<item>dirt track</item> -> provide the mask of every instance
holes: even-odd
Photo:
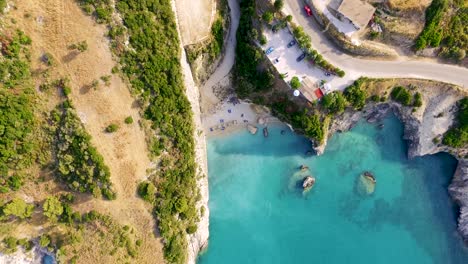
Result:
[[[40,56],[45,52],[52,53],[56,65],[52,67],[50,79],[60,77],[68,77],[71,81],[72,92],[71,98],[74,105],[87,130],[92,136],[92,142],[104,157],[105,162],[110,168],[111,176],[118,198],[114,201],[105,201],[97,199],[93,199],[82,202],[76,209],[83,211],[94,209],[100,212],[111,214],[121,225],[128,224],[136,228],[138,235],[143,241],[140,251],[138,263],[163,263],[162,244],[153,234],[156,229],[153,218],[150,212],[151,208],[141,199],[136,196],[136,187],[138,182],[146,177],[146,170],[150,165],[144,132],[140,128],[138,124],[139,118],[138,108],[132,107],[134,100],[125,84],[117,75],[113,75],[108,87],[101,81],[98,89],[90,89],[90,84],[95,80],[99,80],[101,76],[110,75],[114,63],[105,34],[105,27],[96,25],[92,20],[82,12],[73,0],[22,0],[16,2],[17,10],[13,9],[10,14],[17,22],[18,27],[24,30],[33,40],[32,49],[33,70],[46,67],[39,62]],[[84,40],[88,41],[88,50],[82,53],[73,53],[66,46]],[[95,263],[106,256],[81,255],[79,262],[84,263]],[[117,123],[121,128],[113,134],[105,134],[103,129],[111,123]],[[132,116],[135,122],[127,126],[123,121],[127,116]]]

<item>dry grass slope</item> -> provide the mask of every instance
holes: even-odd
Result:
[[[73,0],[23,0],[14,2],[16,7],[8,14],[16,21],[16,25],[32,38],[33,42],[31,51],[33,71],[44,69],[39,59],[46,51],[53,56],[55,62],[50,74],[52,78],[63,76],[69,77],[72,89],[71,98],[86,129],[92,136],[92,142],[103,156],[106,164],[110,167],[111,179],[117,193],[117,199],[113,201],[106,201],[98,199],[84,199],[76,209],[83,212],[93,209],[103,213],[108,213],[120,224],[134,226],[138,235],[144,242],[139,250],[138,263],[163,263],[162,244],[154,235],[156,228],[148,206],[136,196],[136,183],[146,178],[146,170],[150,165],[144,132],[138,125],[139,117],[138,108],[133,107],[134,101],[125,83],[117,76],[112,76],[108,87],[101,80],[98,89],[90,88],[93,81],[110,74],[112,68],[115,64],[105,35],[106,29],[94,23],[91,18],[85,15]],[[111,263],[109,257],[87,251],[80,255],[79,263]],[[79,53],[68,49],[68,45],[86,40],[88,48],[85,52]],[[110,134],[104,133],[104,128],[113,122],[121,125],[117,132]],[[131,125],[124,125],[124,119],[131,115],[136,122]]]

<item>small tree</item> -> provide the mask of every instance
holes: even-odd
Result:
[[[12,215],[22,219],[31,217],[34,207],[33,205],[29,204],[28,204],[23,200],[19,198],[15,198],[3,208],[3,213],[7,216]]]
[[[292,15],[287,15],[286,17],[286,21],[289,22],[291,22],[293,18]]]
[[[280,11],[283,8],[284,4],[283,0],[275,0],[274,5],[276,11]]]
[[[298,89],[301,85],[301,83],[298,77],[296,76],[295,76],[291,79],[290,84],[293,89]]]
[[[274,14],[268,11],[267,11],[263,13],[262,18],[265,22],[270,23],[272,22],[274,17],[273,15]]]
[[[43,214],[47,217],[53,222],[57,221],[58,217],[63,214],[63,207],[61,203],[58,199],[58,198],[54,196],[49,196],[51,197],[47,197],[47,198],[43,205]]]

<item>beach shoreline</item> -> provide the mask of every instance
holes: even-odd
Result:
[[[238,131],[247,130],[247,125],[250,125],[258,129],[257,133],[261,133],[260,130],[273,124],[285,124],[271,114],[270,110],[265,107],[231,98],[232,99],[218,102],[218,103],[214,109],[208,113],[201,115],[202,123],[205,134],[207,138],[229,135]]]

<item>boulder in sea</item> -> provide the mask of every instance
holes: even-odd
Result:
[[[300,168],[301,171],[305,171],[309,169],[309,167],[305,165],[301,165]]]
[[[264,125],[266,122],[265,118],[261,117],[259,117],[257,121],[259,125]]]
[[[315,178],[311,176],[306,176],[308,177],[305,177],[302,183],[303,190],[306,191],[311,189],[315,183]]]
[[[365,172],[359,176],[357,183],[356,189],[358,193],[358,194],[366,196],[373,194],[375,190],[376,179],[375,178],[370,172]]]
[[[257,133],[258,129],[257,127],[250,124],[247,124],[247,128],[250,133],[254,135],[255,134]]]

